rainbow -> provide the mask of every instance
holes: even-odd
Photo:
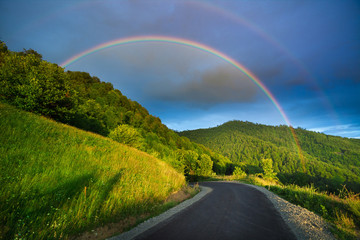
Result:
[[[207,45],[190,40],[176,37],[162,36],[150,35],[152,36],[140,36],[121,38],[111,41],[97,45],[76,55],[72,57],[60,64],[60,66],[65,68],[80,59],[105,49],[115,46],[134,43],[147,42],[160,42],[167,43],[176,44],[189,47],[203,51],[209,53],[222,59],[226,62],[230,64],[239,70],[255,83],[265,94],[270,100],[274,105],[279,112],[286,123],[289,127],[296,143],[301,161],[303,162],[303,159],[299,143],[294,130],[292,127],[289,119],[282,108],[279,103],[273,95],[265,85],[249,70],[244,66],[235,60],[223,53]]]
[[[182,45],[201,50],[209,53],[218,57],[222,59],[226,62],[232,65],[236,68],[242,72],[258,86],[267,96],[275,106],[280,113],[283,118],[288,126],[291,126],[290,122],[284,111],[278,102],[273,95],[265,85],[251,72],[244,66],[228,56],[215,49],[200,43],[193,41],[181,38],[170,37],[166,36],[138,36],[132,37],[122,38],[107,42],[96,46],[82,52],[70,58],[64,62],[59,65],[65,68],[75,62],[85,57],[100,51],[111,47],[125,44],[143,42],[162,42]]]

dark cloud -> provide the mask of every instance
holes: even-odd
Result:
[[[148,94],[158,99],[166,101],[173,101],[188,102],[194,104],[213,104],[229,102],[250,102],[254,100],[257,93],[257,87],[251,80],[230,64],[225,65],[221,65],[217,67],[198,74],[192,79],[182,82],[176,82],[165,81],[167,82],[159,81],[151,84],[151,87],[148,88]]]
[[[82,65],[91,66],[91,73],[113,83],[115,87],[119,88],[125,93],[134,98],[146,101],[162,101],[181,102],[203,107],[212,104],[225,103],[230,102],[237,103],[250,102],[254,100],[259,88],[241,71],[217,56],[203,51],[186,46],[175,44],[163,43],[145,42],[134,44],[120,46],[102,51],[83,60]]]
[[[255,61],[249,64],[247,67],[253,73],[265,84],[271,84],[275,83],[279,81],[282,81],[283,77],[282,77],[286,68],[287,64],[283,61],[276,60],[270,61],[270,58],[269,61],[265,60],[266,61]]]

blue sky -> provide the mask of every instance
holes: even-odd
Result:
[[[62,0],[49,1],[41,0],[24,1],[14,0],[0,0],[0,38],[13,52],[31,48],[42,54],[45,60],[60,64],[71,57],[97,45],[117,39],[145,35],[158,35],[188,39],[215,49],[237,61],[257,76],[276,98],[293,126],[345,137],[360,138],[360,3],[356,1],[313,0],[309,1],[261,0],[251,1],[233,0],[217,1],[133,0],[129,1],[115,0],[88,1]],[[197,49],[169,43],[143,43],[112,47],[85,57],[68,66],[65,70],[86,71],[106,82],[110,82],[125,95],[146,107],[150,113],[161,118],[169,128],[181,130],[212,127],[235,119],[273,125],[285,124],[284,119],[269,98],[249,79],[243,73],[220,58]]]

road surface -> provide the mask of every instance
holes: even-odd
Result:
[[[204,239],[208,240],[215,239],[249,239],[253,240],[260,239],[278,239],[296,239],[295,237],[273,206],[263,193],[251,187],[241,184],[227,182],[209,182],[199,184],[211,188],[214,190],[202,199],[170,219],[162,223],[138,236],[136,239],[152,239],[157,240],[184,239],[188,240],[193,239]]]

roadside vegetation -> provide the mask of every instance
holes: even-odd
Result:
[[[273,181],[265,180],[255,176],[249,176],[241,180],[248,183],[265,187],[279,196],[292,203],[305,208],[317,214],[327,220],[331,225],[333,234],[339,239],[360,239],[360,199],[359,194],[356,194],[348,190],[344,184],[343,188],[337,195],[332,193],[324,192],[319,190],[312,185],[310,186],[301,187],[293,184],[289,185],[283,185]]]

